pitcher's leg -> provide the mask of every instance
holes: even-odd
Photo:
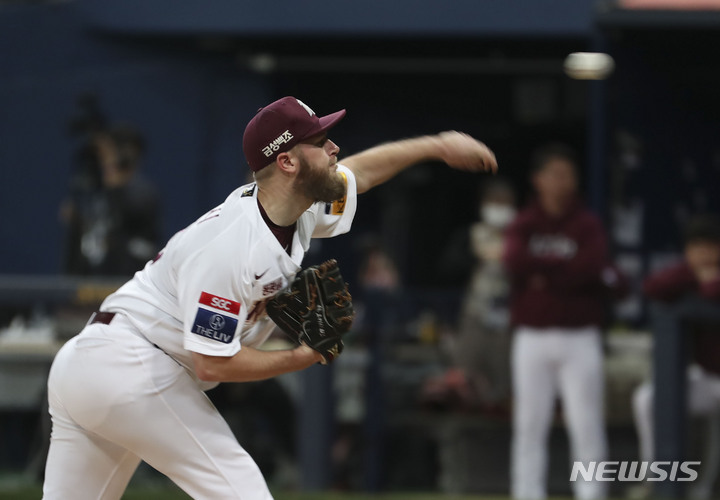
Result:
[[[64,427],[68,432],[57,434],[55,450],[62,450],[59,444],[66,440],[72,449],[82,448],[89,439],[112,444],[119,450],[127,450],[168,476],[194,498],[222,499],[267,500],[271,497],[264,480],[253,460],[239,444],[225,422],[187,370],[165,353],[131,331],[125,323],[92,326],[61,350],[54,362],[49,381],[51,407],[63,410],[56,419],[63,413],[73,425]],[[75,475],[79,471],[57,459],[61,455],[56,451],[47,466],[62,473]],[[71,495],[63,498],[78,498]]]
[[[189,373],[169,356],[142,338],[124,338],[122,345],[108,346],[97,341],[83,343],[93,345],[81,354],[89,358],[89,351],[110,350],[103,356],[97,356],[99,366],[87,367],[91,372],[105,369],[121,380],[114,394],[103,392],[105,382],[94,380],[85,384],[81,402],[76,400],[77,392],[73,391],[66,398],[73,401],[77,415],[73,414],[79,425],[131,452],[167,476],[191,496],[199,499],[212,498],[254,500],[269,500],[271,496],[260,472],[253,460],[239,444],[225,421]]]
[[[132,450],[146,462],[170,478],[190,496],[197,499],[212,498],[254,500],[268,500],[272,499],[264,479],[253,459],[240,445],[227,424],[204,393],[199,390],[195,382],[188,375],[181,377],[154,397],[146,397],[131,407],[117,408],[120,420],[125,415],[128,422],[138,421],[138,414],[151,417],[144,420],[144,436],[139,436],[130,425],[105,430],[106,436]]]
[[[120,499],[140,460],[135,454],[77,426],[61,408],[55,407],[51,404],[52,426],[51,441],[46,464],[46,470],[43,488],[43,498],[47,500],[109,500]]]

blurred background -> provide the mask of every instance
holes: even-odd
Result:
[[[149,260],[174,234],[250,179],[240,144],[244,127],[259,107],[288,94],[300,98],[320,115],[347,108],[347,118],[331,133],[342,157],[382,142],[455,128],[481,139],[496,153],[509,204],[521,207],[531,200],[530,163],[535,149],[559,141],[577,151],[580,192],[588,207],[603,221],[615,267],[627,282],[628,293],[609,307],[605,331],[605,420],[612,460],[640,460],[632,393],[651,378],[656,306],[671,317],[669,339],[685,338],[689,313],[676,302],[656,302],[644,292],[643,281],[685,256],[685,231],[695,216],[720,213],[720,68],[716,58],[720,39],[720,2],[712,0],[513,0],[273,1],[257,2],[178,0],[0,0],[0,393],[0,485],[40,484],[47,436],[44,380],[57,347],[80,330],[102,299]],[[361,197],[351,234],[315,242],[305,262],[337,258],[357,300],[359,314],[345,353],[331,369],[322,367],[269,382],[222,387],[209,393],[276,490],[508,494],[512,400],[509,384],[507,294],[496,297],[489,310],[501,337],[479,347],[488,359],[474,368],[456,357],[474,307],[471,283],[490,255],[479,248],[472,228],[485,222],[482,207],[489,199],[491,176],[466,174],[429,162],[412,169]],[[674,459],[708,456],[701,497],[714,496],[720,438],[717,403],[701,418],[684,416],[682,399],[670,400],[678,423],[668,438]],[[548,439],[551,459],[547,486],[551,495],[570,495],[567,439],[560,409]],[[562,70],[567,54],[587,51],[611,54],[615,71],[605,80],[576,80]],[[697,288],[685,291],[706,322],[717,323],[717,306]],[[684,381],[684,351],[669,348],[667,378]],[[151,470],[139,470],[135,479],[139,485],[163,482]],[[627,485],[612,483],[613,496],[629,495]],[[680,383],[672,398],[686,397]]]

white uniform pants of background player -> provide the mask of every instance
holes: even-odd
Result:
[[[709,498],[720,466],[719,446],[720,437],[718,428],[720,415],[720,376],[706,371],[697,365],[690,365],[687,370],[687,395],[688,411],[691,416],[700,416],[713,417],[710,421],[710,431],[708,435],[706,455],[702,461],[703,470],[699,480],[694,484],[691,493],[691,498]],[[639,386],[633,394],[633,407],[640,448],[640,461],[654,461],[654,422],[653,411],[654,389],[652,382],[648,381]]]
[[[561,399],[564,417],[569,435],[571,461],[605,461],[607,450],[604,422],[604,376],[601,334],[597,327],[587,327],[575,329],[559,328],[539,329],[521,326],[516,330],[511,354],[514,400],[511,476],[511,494],[517,500],[540,500],[546,498],[546,490],[548,463],[548,437],[553,420],[556,397]],[[601,482],[580,480],[571,483],[575,497],[584,500],[606,498],[606,485]]]
[[[86,327],[81,334],[68,342],[57,355],[49,376],[49,403],[53,426],[44,487],[44,498],[50,500],[74,500],[119,499],[141,459],[170,478],[194,499],[220,499],[267,500],[272,498],[261,474],[253,460],[238,443],[225,421],[184,368],[137,333],[121,315],[116,315],[111,325],[95,324]]]

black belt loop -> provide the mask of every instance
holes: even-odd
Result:
[[[88,323],[88,325],[99,323],[102,324],[109,325],[113,318],[115,317],[116,313],[102,312],[97,311],[93,313]]]
[[[95,311],[91,316],[88,322],[88,325],[99,323],[102,324],[109,325],[113,319],[116,315],[116,313],[105,312]],[[156,348],[164,353],[169,356],[171,356],[156,344],[149,341],[145,336],[138,332],[138,336],[139,336],[147,341]],[[180,365],[180,363],[176,360],[174,361]]]

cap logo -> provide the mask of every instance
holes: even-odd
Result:
[[[290,142],[294,137],[291,132],[287,130],[279,136],[262,149],[263,154],[267,157],[271,156],[277,151],[278,151],[281,145]]]
[[[299,104],[307,111],[310,116],[314,116],[315,114],[313,110],[299,99],[296,99],[298,103]]]
[[[293,146],[299,142],[324,133],[339,122],[345,115],[344,109],[323,117],[316,115],[314,111],[302,101],[292,96],[286,96],[262,108],[248,123],[243,134],[243,151],[247,162],[253,172],[257,172],[267,166],[282,152],[290,150]]]

